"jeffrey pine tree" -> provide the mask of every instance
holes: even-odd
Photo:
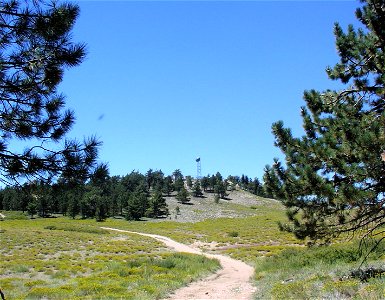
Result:
[[[288,224],[281,224],[282,229],[295,233],[298,238],[309,238],[314,241],[327,241],[332,237],[342,233],[360,232],[365,236],[372,236],[378,234],[385,222],[385,164],[384,160],[385,140],[385,83],[385,0],[366,0],[356,11],[356,16],[362,24],[362,28],[356,29],[351,25],[344,31],[337,23],[334,29],[336,45],[341,60],[333,67],[326,68],[330,80],[338,80],[347,87],[339,91],[328,90],[321,92],[313,90],[303,92],[306,105],[301,110],[305,135],[299,138],[293,137],[290,128],[285,128],[282,121],[274,123],[272,127],[276,145],[281,149],[286,158],[285,165],[276,159],[272,167],[266,166],[264,177],[268,193],[282,200],[287,209],[289,220]]]
[[[64,69],[79,65],[85,57],[85,45],[71,42],[71,32],[79,13],[79,7],[71,3],[48,2],[41,0],[20,1],[16,0],[0,1],[0,156],[0,181],[7,184],[13,184],[21,180],[48,179],[60,174],[64,178],[71,177],[86,178],[94,166],[97,155],[98,142],[93,137],[81,143],[67,140],[59,147],[56,143],[62,141],[74,122],[74,115],[72,111],[64,109],[65,103],[65,97],[57,91],[58,84],[62,81]],[[11,147],[11,142],[15,140],[21,140],[24,146]],[[24,147],[23,151],[18,150]]]

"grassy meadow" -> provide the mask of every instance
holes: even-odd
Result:
[[[256,269],[254,281],[258,289],[255,299],[385,299],[384,284],[381,272],[365,281],[350,274],[359,267],[361,260],[357,242],[341,241],[329,247],[309,248],[289,234],[280,232],[277,227],[277,221],[286,219],[284,211],[278,202],[264,200],[250,206],[226,202],[218,204],[222,210],[232,210],[237,217],[210,219],[198,222],[178,222],[174,220],[128,222],[121,219],[108,219],[103,223],[92,220],[74,220],[64,217],[30,220],[20,213],[3,212],[9,216],[0,225],[1,251],[0,286],[9,299],[161,299],[172,291],[196,279],[213,272],[219,268],[218,262],[195,255],[174,253],[155,240],[133,234],[110,232],[100,229],[100,226],[164,235],[187,244],[192,244],[208,252],[225,254],[253,265]],[[385,249],[382,244],[372,254],[363,268],[370,266],[382,269]]]
[[[98,228],[99,224],[93,221],[70,220],[66,218],[55,219],[17,220],[1,221],[1,245],[0,258],[2,263],[0,274],[0,286],[8,299],[158,299],[164,297],[170,292],[198,278],[213,272],[219,268],[218,262],[196,255],[172,253],[160,243],[152,239],[135,235],[108,232]]]

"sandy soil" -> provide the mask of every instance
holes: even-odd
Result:
[[[214,274],[197,282],[194,282],[187,286],[178,290],[167,299],[251,299],[256,290],[256,288],[252,285],[250,280],[254,272],[254,268],[241,261],[239,261],[223,255],[207,254],[198,249],[177,242],[164,236],[134,232],[105,227],[100,227],[103,229],[142,235],[153,238],[164,243],[167,246],[179,252],[184,252],[203,255],[207,257],[216,259],[220,261],[222,268]]]

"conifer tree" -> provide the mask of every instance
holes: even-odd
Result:
[[[166,199],[162,196],[162,192],[159,190],[155,190],[149,201],[149,207],[147,210],[146,214],[148,217],[157,218],[161,216],[167,216],[168,214],[168,207],[166,201]]]
[[[201,185],[204,191],[206,192],[210,184],[210,181],[209,176],[204,176],[201,180]]]
[[[183,179],[179,178],[174,182],[173,186],[175,191],[179,192],[183,187],[184,189],[184,183]]]
[[[333,67],[328,67],[326,71],[331,80],[338,80],[347,87],[340,91],[326,90],[322,92],[313,90],[305,91],[304,96],[306,107],[302,107],[301,112],[305,134],[300,138],[293,137],[290,128],[285,128],[282,121],[276,122],[272,127],[276,145],[280,148],[285,156],[285,165],[276,159],[273,166],[265,168],[265,177],[266,191],[281,199],[288,210],[289,224],[281,224],[281,228],[295,233],[298,238],[305,238],[327,240],[331,237],[346,232],[357,232],[360,228],[368,236],[385,223],[385,164],[384,160],[385,140],[385,53],[385,0],[366,0],[356,12],[356,17],[363,24],[363,28],[355,29],[350,25],[345,32],[338,23],[334,29],[336,45],[341,60]]]
[[[185,187],[183,186],[178,192],[176,196],[176,199],[183,204],[185,204],[189,202],[190,202],[189,194]]]
[[[79,65],[85,57],[85,45],[72,42],[71,37],[71,32],[79,13],[79,7],[71,3],[65,3],[61,4],[55,1],[35,0],[7,0],[0,2],[0,152],[0,181],[7,184],[13,184],[23,179],[48,179],[59,174],[66,176],[76,176],[86,178],[96,159],[98,142],[93,138],[81,143],[74,141],[66,140],[60,150],[55,143],[62,141],[74,122],[74,115],[72,111],[63,109],[65,105],[65,97],[57,91],[57,87],[63,79],[64,69]],[[25,151],[20,151],[10,146],[12,140],[22,140],[25,144]]]
[[[144,185],[139,185],[135,190],[130,196],[127,203],[126,212],[125,216],[127,220],[140,220],[145,214],[145,212],[148,206],[148,198],[146,190]]]
[[[171,176],[167,176],[164,181],[163,184],[162,188],[162,192],[166,194],[167,196],[171,196],[170,195],[174,188],[172,178]]]
[[[196,180],[194,183],[192,190],[192,193],[194,197],[203,197],[203,195],[200,182],[199,180]]]
[[[218,180],[214,187],[214,193],[218,195],[221,199],[225,199],[227,195],[228,197],[227,190],[227,184],[221,180]]]

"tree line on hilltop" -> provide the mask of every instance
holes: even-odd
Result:
[[[238,187],[260,196],[264,195],[262,186],[256,178],[253,182],[246,176],[230,176],[225,180],[219,172],[214,175],[203,176],[199,181],[189,176],[184,176],[178,168],[172,174],[167,176],[161,171],[148,170],[145,174],[134,171],[124,176],[110,176],[108,167],[104,164],[98,166],[87,181],[74,177],[66,178],[62,176],[54,183],[50,184],[44,181],[35,181],[16,186],[7,186],[0,190],[0,210],[16,210],[27,212],[32,216],[48,217],[54,214],[60,214],[74,218],[78,216],[82,218],[94,218],[100,222],[108,217],[123,217],[129,220],[139,220],[144,217],[153,218],[167,217],[169,213],[165,197],[175,197],[182,205],[191,202],[191,197],[204,197],[204,193],[213,193],[224,200],[228,196],[228,192]]]

